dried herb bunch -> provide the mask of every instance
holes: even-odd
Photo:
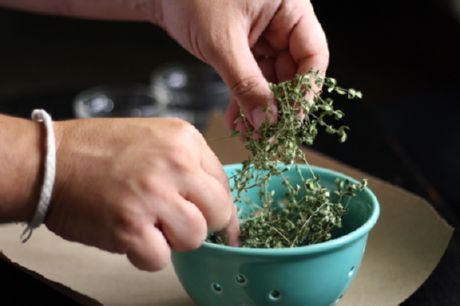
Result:
[[[349,199],[365,188],[367,182],[363,180],[356,184],[342,180],[336,181],[336,190],[330,190],[320,184],[320,178],[314,174],[309,165],[310,175],[304,176],[295,162],[308,163],[302,147],[313,144],[319,129],[323,128],[326,133],[337,135],[340,142],[346,141],[348,126],[336,126],[328,121],[339,120],[345,115],[342,111],[334,108],[333,101],[330,97],[322,98],[323,91],[344,95],[349,99],[362,98],[362,93],[356,90],[339,87],[335,79],[322,77],[319,71],[312,70],[306,74],[297,76],[292,80],[270,85],[277,103],[277,120],[274,124],[267,121],[256,131],[251,130],[250,125],[243,113],[239,119],[246,125],[245,145],[252,155],[231,178],[233,182],[233,190],[236,194],[235,201],[245,202],[249,205],[256,205],[243,197],[250,188],[258,188],[258,194],[261,199],[261,204],[241,221],[241,247],[276,248],[301,246],[325,241],[331,238],[332,229],[342,226],[342,217],[346,212]],[[275,195],[275,191],[269,189],[269,181],[275,177],[281,178],[285,193],[284,195]],[[299,177],[299,183],[294,185],[285,173],[289,170],[294,170]],[[222,244],[222,239],[213,234],[209,240]],[[267,118],[272,115],[267,108],[266,113]]]

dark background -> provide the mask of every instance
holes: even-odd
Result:
[[[352,127],[349,142],[340,146],[332,137],[321,135],[315,148],[340,160],[414,192],[429,200],[442,216],[454,226],[458,226],[460,217],[460,179],[460,145],[459,128],[460,78],[458,74],[460,66],[460,0],[406,1],[339,1],[323,0],[314,2],[316,11],[328,37],[331,54],[331,61],[328,75],[336,77],[343,86],[359,88],[364,92],[363,102],[338,102],[347,114],[346,123]],[[47,107],[57,119],[73,117],[71,102],[77,92],[93,85],[134,82],[147,83],[153,69],[167,62],[190,59],[190,55],[158,28],[147,24],[90,21],[35,15],[0,9],[0,112],[26,117],[34,107]],[[429,279],[404,305],[460,305],[460,236],[457,230],[441,263]]]

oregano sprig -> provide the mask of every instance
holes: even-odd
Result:
[[[339,87],[335,79],[323,77],[319,71],[312,70],[302,75],[296,75],[293,79],[276,84],[269,84],[277,103],[277,114],[270,114],[271,107],[266,109],[267,121],[256,131],[252,130],[247,118],[241,113],[240,118],[247,128],[245,135],[245,145],[251,154],[250,158],[242,163],[242,168],[232,177],[233,189],[236,194],[235,201],[245,201],[247,205],[251,204],[244,197],[245,192],[253,188],[257,188],[261,203],[254,212],[241,221],[241,241],[243,247],[277,248],[301,246],[325,241],[331,238],[333,229],[342,225],[342,216],[346,213],[348,200],[365,188],[368,183],[364,180],[355,184],[345,180],[337,180],[335,190],[331,190],[321,185],[319,177],[315,175],[311,169],[309,177],[304,177],[296,163],[298,161],[309,165],[302,147],[313,144],[321,128],[327,133],[336,135],[341,143],[346,141],[349,128],[343,125],[336,125],[332,122],[342,119],[345,114],[340,110],[335,108],[331,97],[323,97],[324,92],[343,95],[350,99],[362,99],[362,93],[358,90]],[[275,191],[268,188],[270,180],[274,177],[280,177],[286,192],[278,203],[274,203]],[[294,185],[284,173],[295,168],[301,183]],[[216,242],[223,242],[219,236],[211,235],[210,240]],[[276,123],[270,123],[268,117],[276,115]]]

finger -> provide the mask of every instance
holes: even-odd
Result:
[[[220,162],[217,157],[211,149],[205,144],[204,151],[202,162],[202,167],[205,172],[210,175],[214,178],[221,183],[227,193],[231,207],[231,214],[230,221],[224,225],[224,232],[227,239],[227,244],[238,246],[239,244],[239,235],[240,231],[237,213],[237,209],[233,202],[228,177],[225,172]],[[244,130],[240,131],[243,136],[247,126]],[[237,128],[242,128],[238,125],[237,123]],[[239,121],[240,125],[244,122]]]
[[[298,73],[305,73],[312,69],[318,70],[325,72],[327,68],[329,60],[329,54],[326,37],[322,28],[314,13],[312,5],[308,3],[304,14],[294,28],[289,39],[289,49],[294,60],[298,65]]]
[[[273,104],[274,100],[267,81],[263,75],[250,49],[247,36],[244,29],[236,29],[229,34],[228,43],[225,50],[214,50],[210,58],[210,62],[219,73],[231,89],[233,95],[253,126],[258,129],[264,121],[265,117],[260,115],[267,106]]]
[[[229,193],[220,182],[215,177],[208,174],[202,170],[202,173],[192,175],[184,175],[182,183],[180,193],[184,198],[197,206],[205,218],[207,223],[208,229],[214,231],[219,231],[229,224],[231,218],[233,202]]]
[[[276,75],[277,78],[280,82],[292,79],[295,75],[297,71],[297,65],[291,56],[290,52],[288,50],[284,50],[277,56],[275,65]]]
[[[127,257],[133,265],[142,270],[151,271],[157,271],[162,269],[170,262],[170,248],[165,238],[160,230],[150,223],[146,223],[137,234],[130,239],[130,246],[127,252]]]
[[[161,213],[158,217],[161,222],[161,228],[169,243],[172,249],[176,251],[190,251],[195,249],[202,245],[207,235],[207,227],[205,218],[197,206],[178,195]]]
[[[271,47],[273,49],[278,51],[288,49],[289,45],[289,36],[292,30],[300,19],[302,15],[305,10],[305,0],[292,0],[290,1],[283,1],[280,7],[275,15],[272,19],[269,25],[264,33],[264,36]]]
[[[234,204],[233,208],[232,215],[230,222],[227,227],[224,228],[219,234],[223,236],[226,244],[232,246],[239,246],[240,244],[239,235],[240,237],[240,229],[237,208]]]
[[[209,175],[220,183],[227,194],[227,196],[231,197],[230,184],[229,186],[228,178],[220,161],[214,152],[213,152],[204,139],[201,143],[201,159],[200,163],[201,167],[205,173]]]

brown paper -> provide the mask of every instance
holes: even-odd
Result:
[[[356,178],[368,178],[372,190],[376,193],[381,205],[381,216],[375,228],[371,233],[363,262],[356,279],[342,301],[341,305],[365,306],[370,305],[398,305],[415,291],[431,273],[439,261],[447,246],[452,234],[452,228],[446,224],[426,201],[421,198],[366,174],[312,151],[306,151],[310,163],[340,171]],[[161,272],[149,273],[136,270],[123,256],[111,254],[75,243],[67,242],[56,236],[43,227],[35,231],[30,241],[25,244],[18,242],[22,227],[16,225],[0,226],[0,251],[16,262],[50,279],[91,297],[104,304],[180,306],[194,305],[181,287],[171,266]],[[239,162],[248,155],[237,139],[221,139],[229,133],[225,129],[221,118],[214,118],[207,137],[210,145],[224,164]]]

